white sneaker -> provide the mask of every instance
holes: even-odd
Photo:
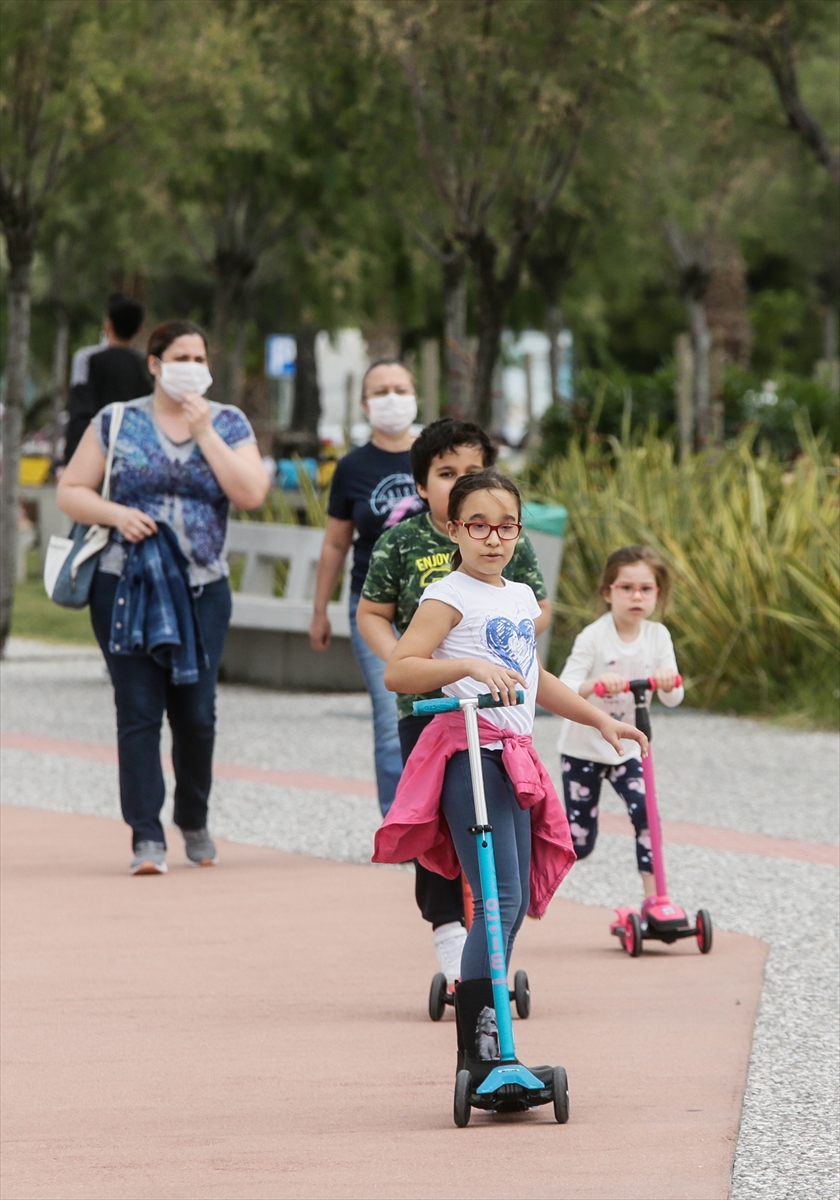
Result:
[[[447,984],[450,988],[460,978],[462,950],[467,936],[467,931],[460,922],[451,922],[438,927],[433,932],[432,941],[441,971],[446,976]]]

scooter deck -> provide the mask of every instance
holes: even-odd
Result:
[[[496,1066],[476,1090],[478,1095],[488,1094],[510,1084],[517,1084],[528,1090],[542,1090],[543,1084],[531,1071],[520,1063]]]
[[[553,1067],[534,1068],[542,1078],[520,1064],[504,1064],[493,1069],[483,1083],[470,1093],[470,1105],[477,1109],[494,1112],[522,1112],[535,1107],[552,1103],[554,1099],[553,1080]]]

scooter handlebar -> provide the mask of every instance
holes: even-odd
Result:
[[[456,697],[442,697],[434,699],[415,701],[413,705],[413,715],[433,715],[439,713],[461,710],[461,699]],[[489,692],[478,697],[478,708],[503,707],[503,700],[494,700]],[[523,704],[525,700],[524,692],[520,689],[516,689],[516,704]]]
[[[645,682],[650,690],[654,690],[658,687],[654,678],[650,677],[646,680],[635,680],[633,681],[627,680],[622,690],[625,693],[630,691],[633,686]],[[604,685],[598,680],[593,689],[596,695],[603,697],[609,693]],[[674,687],[680,687],[682,684],[682,678],[679,672],[676,676]]]

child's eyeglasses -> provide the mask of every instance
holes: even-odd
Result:
[[[516,540],[520,535],[522,528],[521,523],[507,523],[496,525],[480,522],[464,522],[456,519],[455,524],[463,526],[467,531],[470,537],[475,540],[484,540],[489,537],[492,532],[496,532],[501,540]]]
[[[610,588],[619,592],[627,598],[631,597],[637,592],[641,594],[643,598],[648,598],[660,591],[659,587],[652,585],[645,585],[617,584],[613,583]]]

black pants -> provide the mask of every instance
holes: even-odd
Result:
[[[605,778],[625,802],[635,831],[637,864],[639,873],[653,874],[650,837],[646,808],[645,784],[641,759],[631,758],[622,764],[613,766],[562,755],[561,762],[565,804],[577,858],[582,859],[592,854],[597,838],[599,802],[602,783]]]
[[[427,869],[415,860],[415,899],[424,919],[432,924],[433,929],[448,923],[465,920],[461,877],[451,880]],[[400,718],[398,726],[403,765],[407,761],[423,730],[434,716],[412,716]]]
[[[191,685],[173,686],[168,672],[146,655],[114,655],[108,649],[112,615],[118,577],[97,570],[91,591],[90,607],[93,630],[104,655],[114,688],[117,719],[120,796],[123,818],[132,828],[134,846],[145,840],[166,843],[160,815],[166,794],[160,751],[160,737],[164,711],[168,717],[173,739],[173,764],[175,776],[174,823],[183,830],[198,830],[206,827],[209,797],[212,783],[212,761],[215,733],[215,703],[217,675],[232,608],[230,589],[226,578],[205,586],[197,600],[197,611],[210,666],[200,668],[198,681]]]

